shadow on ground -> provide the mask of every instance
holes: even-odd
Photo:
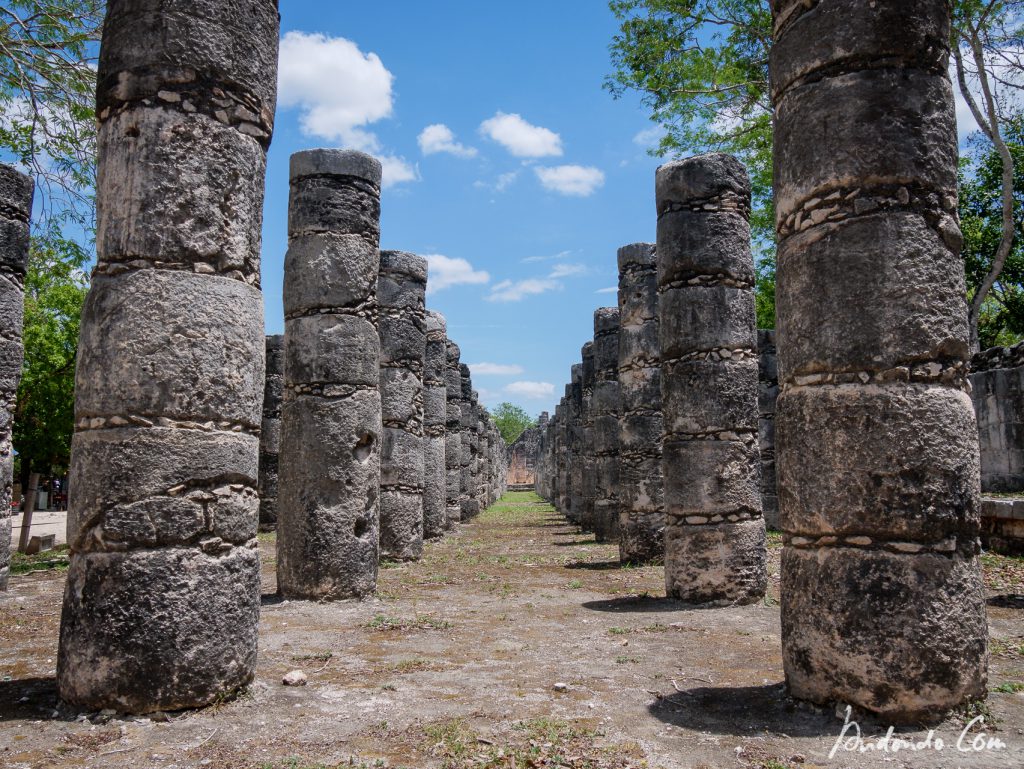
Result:
[[[770,732],[791,737],[814,737],[838,734],[842,726],[831,713],[799,703],[788,697],[782,683],[760,686],[715,687],[709,686],[687,689],[652,703],[648,709],[652,716],[664,722],[681,728],[726,735],[748,736],[754,733]]]

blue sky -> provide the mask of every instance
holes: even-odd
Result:
[[[553,409],[583,343],[591,339],[593,310],[616,303],[616,269],[616,248],[655,236],[654,171],[659,162],[645,151],[658,137],[637,97],[614,101],[601,85],[611,67],[607,48],[618,27],[605,2],[522,2],[511,4],[452,2],[331,3],[291,0],[282,4],[282,56],[276,129],[268,164],[263,251],[263,280],[268,334],[282,332],[281,281],[285,253],[289,155],[298,150],[323,146],[351,146],[385,159],[387,185],[382,194],[382,247],[430,255],[431,270],[428,306],[448,317],[449,335],[461,345],[463,361],[474,366],[473,382],[488,407],[508,399],[533,414]]]

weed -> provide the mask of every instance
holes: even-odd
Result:
[[[15,552],[11,554],[10,571],[12,575],[26,574],[37,571],[56,570],[66,570],[69,565],[69,549],[67,545],[60,545],[51,550],[32,555]]]
[[[620,655],[615,658],[615,664],[625,664],[629,663],[636,664],[640,662],[639,658],[630,656]]]
[[[607,631],[613,635],[623,635],[628,634],[632,632],[632,628],[618,627],[612,627]]]
[[[1018,682],[1005,682],[995,687],[992,691],[1002,693],[1013,693],[1024,692],[1024,683]]]
[[[567,587],[570,589],[579,589],[583,587],[583,582],[579,579],[574,579],[568,583]]]

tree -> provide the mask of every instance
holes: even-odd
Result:
[[[95,91],[95,58],[105,4],[102,0],[0,0],[0,151],[34,175],[37,190],[33,220],[35,232],[50,239],[48,248],[76,246],[79,251],[82,244],[62,237],[61,225],[72,224],[76,231],[92,232],[94,216],[93,200],[96,160],[94,97]]]
[[[771,204],[772,168],[772,131],[767,66],[772,37],[771,16],[767,0],[611,0],[610,7],[621,22],[620,33],[614,37],[610,49],[614,71],[605,84],[615,97],[636,90],[666,134],[653,153],[661,156],[715,150],[731,152],[746,163],[751,174],[753,193],[752,232],[759,255],[756,291],[759,326],[774,325],[774,216]],[[1011,297],[1009,276],[999,279],[1010,258],[1019,224],[1014,220],[1014,153],[1003,138],[1006,124],[1015,110],[1024,72],[1024,0],[955,0],[952,48],[959,87],[982,131],[1000,160],[999,177],[984,177],[999,199],[999,238],[974,242],[989,249],[985,255],[975,249],[968,264],[972,343],[977,348],[983,315],[990,322],[993,312],[992,289],[998,285],[1001,298]],[[979,277],[977,267],[982,263],[986,267]]]
[[[502,402],[493,410],[492,417],[505,443],[510,445],[518,439],[525,430],[536,426],[537,420],[530,417],[526,411],[520,407],[508,402]]]
[[[14,420],[13,442],[18,454],[20,476],[26,489],[29,472],[38,472],[44,476],[61,474],[66,471],[70,458],[70,443],[74,428],[74,377],[81,312],[87,290],[87,281],[79,263],[70,262],[59,249],[45,248],[45,241],[33,241],[25,283],[25,316],[23,336],[25,355]]]
[[[963,253],[969,297],[977,298],[980,288],[992,273],[993,256],[998,254],[1004,236],[1002,182],[1004,169],[1001,155],[985,137],[979,135],[970,140],[971,151],[961,164],[959,213],[964,240]],[[976,313],[977,341],[981,349],[997,345],[1011,345],[1024,338],[1024,245],[1021,238],[1014,236],[1001,269],[994,278]],[[1013,159],[1013,231],[1019,233],[1024,222],[1024,115],[1017,115],[1007,121],[1004,130],[1005,144]]]

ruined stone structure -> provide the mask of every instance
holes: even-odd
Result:
[[[580,431],[581,441],[579,472],[581,477],[580,496],[579,525],[583,531],[594,531],[595,502],[597,495],[597,477],[596,472],[597,458],[595,454],[593,395],[596,376],[593,341],[588,341],[581,349],[582,366]]]
[[[446,367],[445,372],[446,394],[446,422],[445,445],[447,527],[451,528],[461,521],[462,436],[461,415],[462,392],[461,381],[460,350],[457,344],[449,339],[446,343]]]
[[[476,481],[475,483],[477,455],[479,448],[479,437],[477,431],[477,419],[475,395],[472,389],[470,370],[466,364],[460,364],[460,382],[462,390],[461,415],[462,445],[462,469],[460,501],[462,521],[467,521],[480,513],[479,502],[476,497]]]
[[[29,249],[29,229],[33,192],[33,180],[8,165],[0,164],[0,485],[0,590],[6,590],[9,576],[10,550],[12,528],[11,519],[13,479],[13,458],[12,431],[17,391],[21,376],[23,355],[22,341],[24,285]]]
[[[538,466],[541,461],[542,453],[542,445],[548,419],[548,412],[543,412],[540,417],[537,426],[526,429],[508,448],[508,482],[512,484],[534,484],[538,478]]]
[[[378,161],[360,152],[338,150],[312,150],[292,155],[289,219],[289,246],[285,263],[284,295],[285,327],[285,381],[279,478],[277,566],[279,592],[285,597],[328,600],[369,595],[375,589],[378,559],[381,440],[380,347],[376,322],[379,255],[379,203],[381,167]]]
[[[414,560],[422,556],[424,460],[423,422],[424,414],[423,374],[426,342],[425,321],[426,260],[413,254],[399,251],[382,251],[380,257],[380,276],[378,285],[379,327],[381,346],[380,382],[384,436],[381,458],[380,532],[380,556],[396,560]]]
[[[596,481],[593,530],[598,541],[617,542],[619,535],[619,465],[621,393],[618,377],[620,312],[617,308],[600,308],[594,312],[594,354],[595,380],[592,398],[594,474]]]
[[[757,330],[759,370],[758,411],[759,452],[761,463],[761,494],[763,514],[767,528],[779,529],[777,481],[775,459],[775,419],[776,403],[779,392],[779,382],[775,330]]]
[[[260,531],[273,531],[277,526],[277,506],[281,411],[284,388],[284,337],[280,335],[266,336],[266,366],[262,421],[260,437],[259,472],[258,490],[260,499],[259,518]]]
[[[974,355],[971,362],[971,393],[978,423],[981,469],[981,487],[984,492],[1024,492],[1024,342],[1010,348],[996,347]]]
[[[662,404],[665,433],[662,455],[666,517],[665,548],[666,587],[668,595],[693,604],[747,603],[761,599],[766,589],[765,525],[761,513],[757,404],[758,382],[753,286],[754,272],[749,229],[750,183],[745,169],[734,157],[712,153],[660,166],[656,174],[658,276]]]
[[[622,401],[619,440],[619,529],[620,561],[634,563],[650,563],[663,559],[665,517],[661,460],[661,446],[664,427],[661,409],[661,392],[657,290],[657,263],[654,243],[637,243],[620,248],[618,252],[619,291],[618,375]]]
[[[72,447],[68,533],[71,554],[63,607],[56,678],[61,699],[86,709],[139,713],[201,706],[245,686],[254,676],[260,597],[257,487],[264,362],[263,302],[259,284],[265,157],[274,122],[279,17],[274,0],[213,0],[181,6],[175,13],[153,13],[149,3],[109,0],[97,76],[98,151],[96,265],[82,316],[76,375],[76,431]]]
[[[842,701],[878,713],[884,723],[918,723],[985,693],[988,636],[978,556],[979,478],[977,424],[966,386],[968,331],[957,213],[957,140],[953,94],[949,80],[950,4],[942,0],[877,3],[870,13],[853,0],[814,4],[775,0],[770,92],[775,106],[775,197],[778,238],[777,315],[781,391],[776,414],[779,503],[784,542],[781,577],[783,658],[788,688],[794,696],[816,702]]]
[[[446,347],[446,322],[444,316],[436,312],[427,312],[425,329],[426,333],[423,391],[424,415],[424,481],[423,504],[423,537],[433,539],[442,536],[447,526],[446,493],[447,476],[446,465],[446,424],[447,416],[446,383],[447,352]]]
[[[582,387],[582,363],[572,365],[570,383],[566,390],[568,407],[567,416],[567,461],[564,492],[565,502],[565,515],[571,522],[579,525],[581,521],[582,488],[580,470],[583,454]]]

